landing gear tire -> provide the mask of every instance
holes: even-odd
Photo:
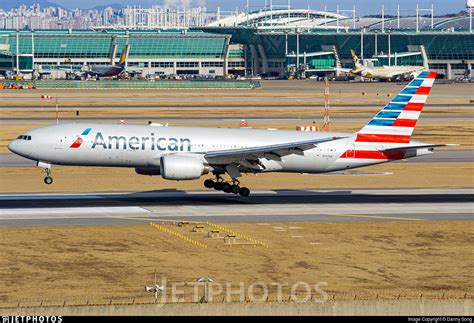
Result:
[[[250,195],[250,190],[248,188],[244,187],[243,187],[239,189],[239,194],[244,197],[246,197]]]
[[[214,187],[215,190],[219,191],[223,190],[223,184],[225,183],[219,182],[215,182]]]
[[[53,178],[49,176],[48,176],[44,178],[44,183],[48,185],[52,184],[53,182]]]
[[[238,194],[240,189],[241,188],[237,185],[231,185],[231,193],[236,194]]]
[[[204,186],[207,188],[214,188],[215,184],[215,182],[213,180],[209,179],[208,179],[204,181]]]
[[[230,193],[232,192],[231,185],[228,183],[223,183],[222,186],[222,190],[226,193]]]

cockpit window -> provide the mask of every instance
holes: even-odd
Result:
[[[21,135],[16,138],[20,140],[25,140],[29,141],[31,140],[31,136],[23,135]]]

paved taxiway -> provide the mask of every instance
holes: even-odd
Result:
[[[434,162],[440,163],[453,162],[474,162],[474,150],[436,150],[433,154],[422,156],[415,158],[411,158],[402,162],[413,162],[417,163]],[[0,167],[20,167],[35,166],[36,162],[27,159],[17,155],[5,153],[0,153]]]
[[[242,102],[238,102],[239,106],[231,105],[210,105],[208,101],[206,104],[174,105],[135,105],[131,104],[127,105],[99,105],[89,104],[86,106],[77,105],[77,106],[70,105],[62,107],[69,109],[80,109],[84,108],[101,109],[108,109],[113,108],[114,110],[123,109],[134,109],[134,108],[155,110],[160,109],[201,109],[205,108],[218,109],[226,109],[233,110],[237,107],[249,108],[262,110],[267,109],[307,109],[312,110],[316,107],[324,107],[324,100],[320,103],[316,102],[306,103],[308,104],[300,103],[293,105],[265,104],[255,103],[251,105],[241,106]],[[387,103],[387,98],[381,98],[375,103],[350,104],[339,102],[333,102],[333,108],[351,108],[360,110],[366,108],[380,107]],[[473,105],[472,103],[437,103],[433,102],[426,105],[429,108],[449,108],[472,109]],[[28,110],[34,108],[43,109],[54,108],[54,104],[46,104],[38,105],[0,105],[0,110],[3,109]]]
[[[256,191],[248,198],[211,191],[177,191],[169,190],[144,192],[74,194],[8,194],[0,195],[0,226],[90,225],[144,223],[154,220],[164,221],[179,220],[225,222],[287,222],[368,221],[415,221],[438,220],[474,220],[474,189],[358,189],[356,190],[292,190]]]
[[[97,117],[93,116],[87,117],[68,117],[60,116],[61,123],[103,123],[118,122],[118,120],[124,120],[128,123],[133,124],[148,124],[149,121],[160,123],[178,124],[184,122],[199,125],[204,123],[209,124],[215,124],[218,126],[222,123],[234,123],[237,125],[240,120],[245,119],[249,124],[272,123],[295,123],[310,124],[314,120],[306,117],[302,118],[294,115],[284,115],[272,117],[247,115],[243,114],[234,116],[218,117],[200,116],[184,117],[174,116],[170,117],[166,116],[153,116],[145,117],[141,116],[119,115],[107,117]],[[39,117],[0,117],[1,124],[23,124],[32,123],[49,125],[56,122],[56,117],[52,114],[51,116]],[[438,115],[434,114],[426,114],[423,118],[423,123],[456,122],[462,122],[471,121],[473,116],[469,115],[449,114]],[[331,116],[332,122],[360,122],[361,126],[372,118],[369,115],[365,117],[345,116]]]

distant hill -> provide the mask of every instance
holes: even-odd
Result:
[[[9,10],[13,8],[16,8],[22,5],[26,5],[28,7],[34,4],[38,4],[42,7],[63,7],[55,3],[45,0],[0,0],[0,8],[1,8],[5,10]]]

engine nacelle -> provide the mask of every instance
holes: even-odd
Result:
[[[153,176],[161,175],[160,168],[158,167],[136,167],[135,170],[136,173],[140,175],[144,175]]]
[[[164,179],[173,180],[192,180],[200,178],[203,175],[209,173],[209,168],[203,164],[203,162],[197,158],[191,156],[177,155],[166,155],[160,158],[160,169],[161,175]]]

